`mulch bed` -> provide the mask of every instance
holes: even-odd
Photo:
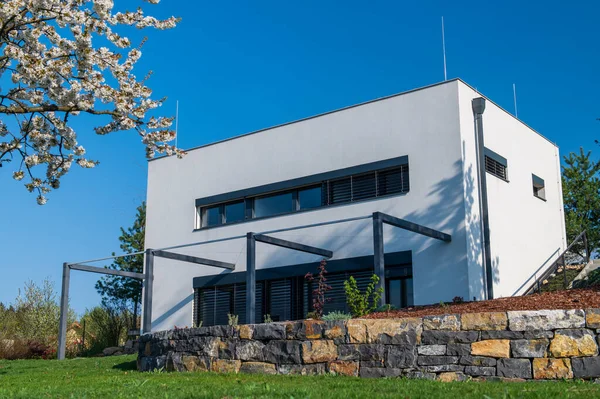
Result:
[[[380,312],[369,314],[365,318],[389,318],[418,317],[432,315],[505,311],[522,310],[563,309],[573,309],[600,308],[600,287],[595,288],[575,289],[535,294],[524,296],[502,298],[490,300],[474,302],[453,303],[417,306],[386,312]]]

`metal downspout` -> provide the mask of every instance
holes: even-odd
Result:
[[[475,121],[475,127],[477,150],[477,165],[479,181],[479,190],[481,220],[483,235],[483,263],[484,263],[486,294],[487,299],[493,299],[493,275],[490,244],[490,237],[487,190],[487,184],[486,180],[484,142],[483,127],[483,113],[485,109],[485,100],[482,96],[472,100],[472,105]]]

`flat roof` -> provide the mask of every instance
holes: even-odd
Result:
[[[555,143],[516,117],[511,113],[481,93],[475,88],[460,78],[455,78],[402,92],[374,99],[318,114],[292,121],[245,133],[202,145],[190,148],[183,151],[188,152],[223,143],[229,141],[260,133],[266,131],[316,118],[372,103],[396,97],[431,88],[441,85],[457,81],[462,83],[470,88],[479,94],[488,101],[496,106],[510,116],[555,146],[558,147]],[[162,155],[148,160],[149,162],[170,157],[166,155]]]

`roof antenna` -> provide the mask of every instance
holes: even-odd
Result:
[[[441,18],[442,24],[442,38],[443,54],[444,74],[444,81],[448,80],[447,79],[447,74],[446,55],[445,36],[444,19],[443,15]]]
[[[179,102],[177,99],[176,103],[176,107],[175,126],[175,147],[178,148],[178,116]]]
[[[513,83],[513,89],[514,105],[515,117],[518,118],[517,102],[516,91],[516,84]]]

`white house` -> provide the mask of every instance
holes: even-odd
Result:
[[[386,224],[383,229],[386,301],[398,307],[451,301],[455,296],[468,300],[517,295],[527,290],[541,270],[550,265],[566,247],[558,147],[460,80],[456,79],[191,149],[183,159],[164,157],[149,162],[147,205],[146,247],[156,249],[199,243],[170,250],[183,254],[235,264],[235,271],[159,258],[154,259],[152,330],[162,330],[201,322],[205,325],[227,324],[227,313],[240,315],[240,323],[246,322],[246,234],[252,232],[329,250],[334,254],[327,264],[330,301],[325,310],[346,309],[343,282],[352,274],[363,287],[374,273],[373,212],[379,212],[450,235],[450,243]],[[256,322],[268,314],[274,320],[302,319],[311,309],[311,287],[304,277],[308,271],[315,273],[322,256],[256,243]],[[485,148],[479,158],[477,134],[482,134]],[[485,163],[485,179],[479,179],[478,164]],[[489,230],[487,252],[483,232]]]

